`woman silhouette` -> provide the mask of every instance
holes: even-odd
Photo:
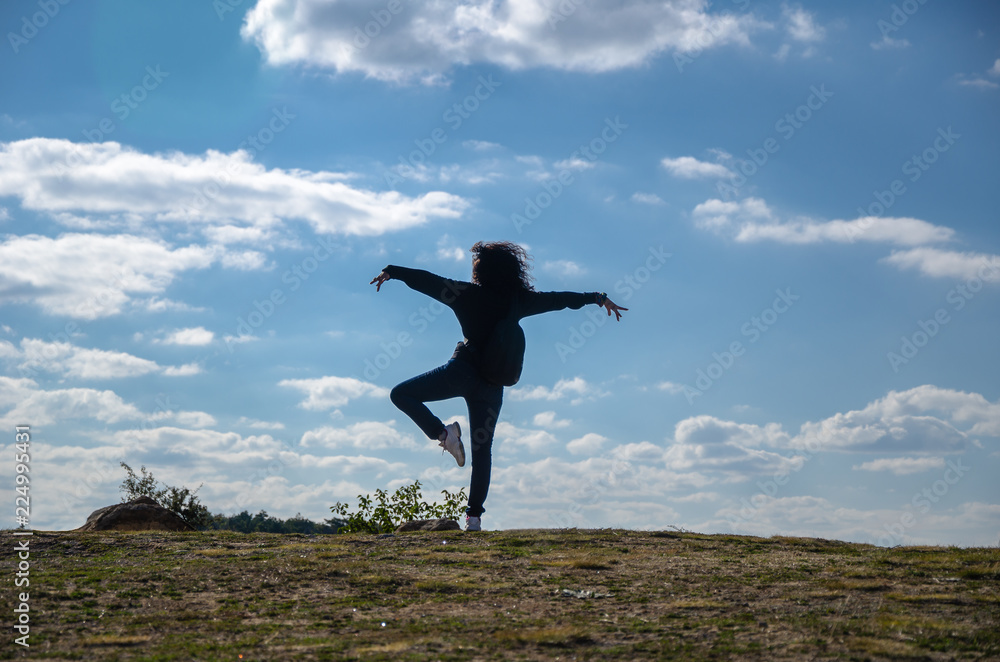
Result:
[[[458,421],[446,426],[424,404],[462,396],[467,403],[472,434],[472,471],[466,522],[466,531],[479,531],[491,475],[491,446],[502,402],[504,379],[486,367],[497,363],[494,354],[507,352],[500,362],[517,361],[515,381],[520,372],[523,344],[518,348],[516,334],[498,334],[498,330],[528,316],[567,308],[576,309],[591,303],[602,306],[619,321],[625,308],[617,306],[604,293],[536,292],[531,284],[528,262],[530,258],[522,246],[509,242],[477,242],[472,248],[472,282],[450,280],[423,270],[390,265],[371,281],[378,291],[387,280],[395,279],[451,308],[459,321],[464,337],[447,364],[394,386],[390,394],[391,401],[414,421],[428,437],[439,441],[441,447],[453,455],[461,468],[465,463],[465,452]]]

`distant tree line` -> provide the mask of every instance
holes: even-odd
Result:
[[[294,516],[284,520],[271,516],[264,509],[252,516],[246,509],[236,515],[227,516],[220,514],[213,515],[205,530],[228,530],[249,533],[261,532],[270,533],[297,533],[310,534],[319,533],[328,534],[337,533],[343,522],[335,519],[329,519],[320,523],[307,519],[298,513]]]
[[[198,499],[197,492],[201,485],[193,491],[185,487],[179,488],[159,483],[145,466],[141,467],[139,476],[123,460],[120,464],[127,474],[120,487],[124,501],[130,501],[142,496],[148,496],[165,508],[179,516],[198,530],[227,530],[249,533],[261,532],[270,533],[335,533],[346,524],[346,520],[333,518],[318,522],[307,519],[298,513],[293,517],[283,520],[270,515],[264,509],[253,516],[246,510],[234,515],[212,514]]]

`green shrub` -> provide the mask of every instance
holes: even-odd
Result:
[[[357,513],[351,513],[347,504],[339,502],[330,508],[344,523],[338,531],[342,533],[362,532],[369,533],[384,533],[393,531],[401,524],[412,520],[438,518],[458,519],[464,511],[464,506],[468,499],[464,488],[454,494],[442,489],[444,504],[427,503],[421,500],[420,490],[421,482],[417,481],[411,485],[402,486],[391,495],[380,489],[376,491],[374,499],[369,495],[358,495],[359,507]]]
[[[197,529],[206,529],[211,523],[213,518],[208,509],[200,503],[196,495],[201,486],[193,491],[185,487],[181,488],[165,485],[161,488],[157,488],[157,482],[151,471],[147,471],[145,466],[140,467],[141,476],[137,476],[130,466],[121,460],[120,466],[127,472],[127,476],[120,486],[120,491],[124,493],[123,501],[130,501],[142,496],[147,496],[153,499],[162,506],[180,517]]]

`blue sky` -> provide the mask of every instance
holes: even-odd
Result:
[[[525,320],[528,348],[522,382],[506,392],[484,527],[619,527],[816,536],[882,544],[996,545],[1000,534],[998,348],[1000,257],[995,188],[1000,137],[1000,9],[988,2],[540,2],[246,0],[60,3],[4,2],[0,13],[0,413],[13,445],[15,424],[32,426],[32,526],[74,528],[94,509],[119,500],[120,461],[147,466],[164,482],[195,487],[210,510],[326,518],[334,502],[419,480],[432,491],[465,487],[469,477],[390,404],[389,387],[446,361],[461,333],[452,314],[395,281],[376,294],[368,282],[388,263],[469,278],[469,247],[478,240],[512,239],[530,248],[538,290],[604,291],[630,310],[618,324],[599,317],[597,307]],[[465,421],[464,404],[454,399],[435,408],[442,419]]]

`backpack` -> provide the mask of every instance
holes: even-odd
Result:
[[[517,298],[515,295],[507,315],[494,328],[480,354],[480,374],[487,381],[495,385],[512,386],[518,382],[522,371],[526,342],[523,330],[519,325]]]

